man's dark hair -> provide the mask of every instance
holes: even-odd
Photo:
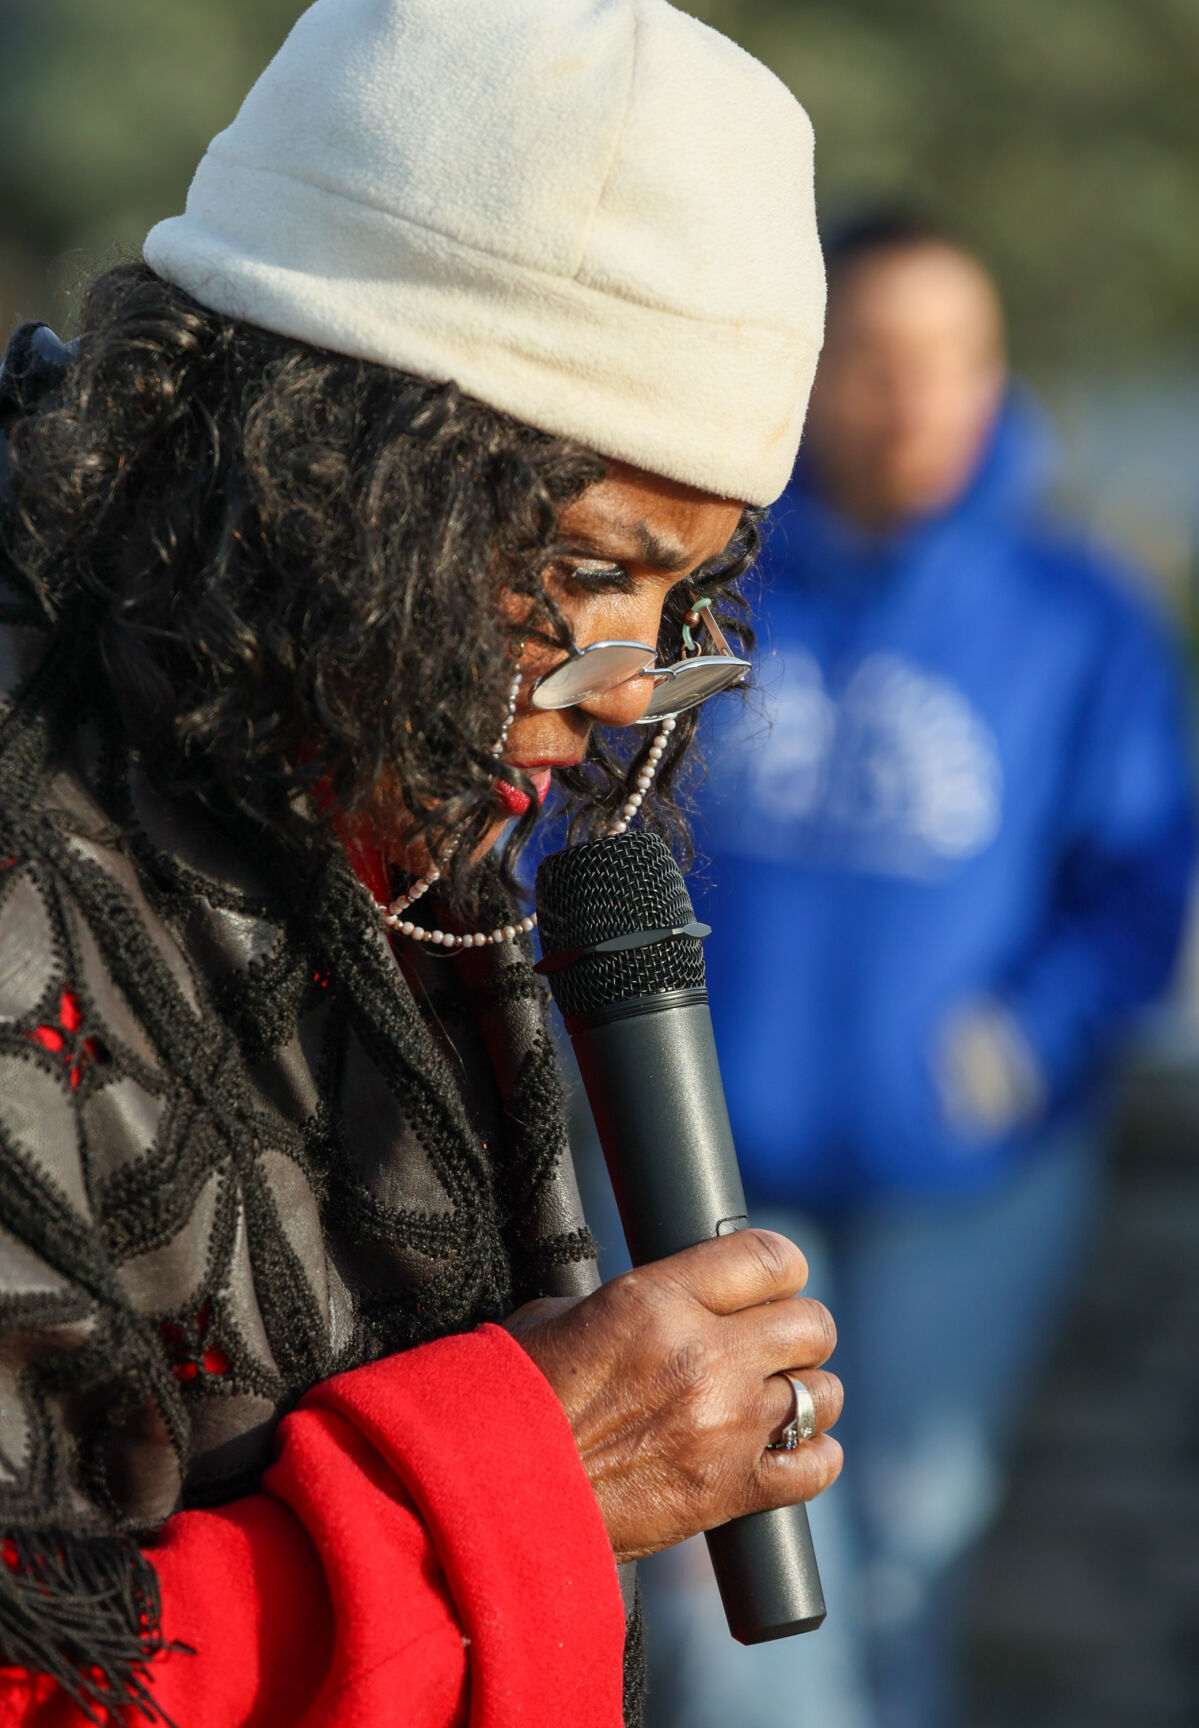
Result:
[[[12,557],[58,629],[73,638],[81,696],[100,688],[165,789],[221,795],[269,824],[300,829],[296,793],[327,786],[349,811],[367,807],[390,787],[438,850],[451,838],[462,871],[493,815],[494,743],[506,708],[518,642],[535,631],[565,646],[570,635],[542,582],[557,555],[560,512],[606,471],[600,457],[476,402],[460,390],[296,342],[209,310],[138,263],[104,273],[85,295],[78,352],[61,381],[14,425],[9,441],[14,506],[6,533]],[[619,806],[630,758],[649,749],[649,736],[594,733],[587,762],[562,775],[575,832],[594,832]],[[727,554],[699,571],[688,587],[714,597],[720,625],[748,644],[742,608],[728,590],[757,552],[757,512],[749,511]],[[685,839],[675,780],[695,723],[681,718],[645,812],[655,826]],[[660,649],[675,655],[689,595],[679,590],[667,599]],[[527,595],[531,616],[517,628],[501,612],[501,593]],[[536,800],[509,843],[509,861],[534,824]]]
[[[860,262],[881,254],[911,250],[926,246],[946,247],[982,263],[982,259],[973,244],[949,225],[926,213],[901,205],[888,205],[862,211],[832,229],[823,242],[826,270],[830,285],[843,278]]]

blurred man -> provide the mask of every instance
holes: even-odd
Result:
[[[1052,1315],[1068,1285],[1095,1184],[1104,1077],[1120,1028],[1167,983],[1178,946],[1194,853],[1185,702],[1170,650],[1134,587],[1075,534],[1045,520],[1046,435],[1035,412],[1009,389],[997,289],[977,260],[933,231],[891,220],[861,227],[831,251],[829,328],[801,464],[769,527],[762,695],[770,726],[710,738],[713,788],[702,800],[714,888],[701,912],[715,928],[706,948],[713,1010],[742,1168],[756,1221],[785,1214],[801,1243],[827,1247],[841,1337],[837,1360],[847,1391],[843,1501],[858,1547],[851,1591],[829,1590],[831,1616],[860,1623],[874,1720],[884,1728],[938,1728],[954,1720],[952,1642],[963,1560],[996,1503],[996,1451],[1028,1410]],[[820,1635],[736,1657],[741,1704],[731,1716],[715,1640],[689,1655],[685,1723],[840,1725],[847,1708],[820,1685]]]

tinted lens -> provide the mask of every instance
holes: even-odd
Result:
[[[677,714],[738,683],[750,669],[749,661],[721,656],[704,656],[699,658],[679,662],[662,673],[649,707],[639,723],[646,724]]]
[[[605,641],[589,645],[537,681],[530,698],[533,707],[545,710],[556,710],[569,707],[614,688],[632,678],[640,675],[653,665],[655,653],[647,644],[629,641]]]

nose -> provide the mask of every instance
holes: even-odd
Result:
[[[608,597],[588,607],[586,617],[574,620],[576,640],[581,644],[607,639],[657,644],[662,624],[663,609],[673,579],[640,577],[632,593]],[[651,675],[637,675],[609,689],[584,698],[575,707],[596,725],[618,727],[634,725],[642,719],[654,693],[655,683]]]
[[[653,695],[655,686],[652,676],[642,675],[631,678],[609,690],[597,693],[580,701],[575,707],[594,723],[602,726],[619,727],[634,725],[643,717]]]

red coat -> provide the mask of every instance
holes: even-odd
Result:
[[[150,1554],[161,1584],[164,1634],[193,1648],[155,1657],[149,1673],[154,1696],[177,1728],[581,1728],[621,1728],[625,1617],[612,1549],[561,1405],[533,1362],[502,1328],[488,1325],[343,1374],[314,1388],[279,1428],[277,1457],[259,1493],[214,1511],[186,1511],[169,1518]],[[0,1728],[80,1728],[86,1719],[53,1682],[12,1668],[0,1670]]]

